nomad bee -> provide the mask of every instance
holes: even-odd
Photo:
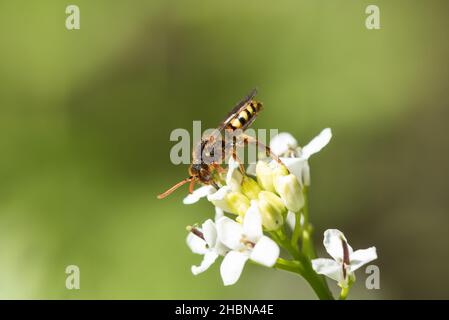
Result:
[[[237,160],[236,147],[250,143],[256,144],[266,151],[267,155],[269,155],[279,163],[282,164],[281,160],[271,152],[269,148],[261,143],[255,138],[242,133],[253,123],[258,113],[262,110],[262,103],[253,99],[258,91],[254,88],[250,94],[238,103],[230,112],[225,119],[212,134],[202,138],[192,153],[192,163],[188,169],[189,177],[181,181],[157,197],[160,199],[164,198],[175,190],[186,183],[190,182],[189,190],[192,194],[194,185],[196,181],[206,185],[211,185],[218,189],[219,187],[214,180],[215,172],[219,173],[225,170],[220,166],[230,152],[235,160]],[[237,133],[238,139],[234,134],[229,142],[221,138],[223,130],[227,134],[233,134]],[[240,170],[244,172],[243,165],[240,163]]]

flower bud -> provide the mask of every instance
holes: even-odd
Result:
[[[225,197],[226,202],[228,206],[230,209],[230,213],[233,213],[243,217],[250,206],[250,200],[243,194],[239,192],[229,192]]]
[[[262,223],[267,231],[272,231],[276,230],[283,225],[284,220],[283,216],[287,213],[287,209],[284,205],[282,200],[276,195],[272,192],[266,191],[261,191],[259,194],[258,206],[262,219]]]
[[[276,191],[280,196],[288,210],[294,212],[298,212],[304,205],[305,200],[302,191],[302,189],[296,177],[292,173],[287,175],[277,175],[275,178],[275,182],[274,184]]]
[[[261,187],[265,190],[272,192],[274,192],[275,191],[273,183],[273,170],[266,162],[262,161],[258,161],[256,167],[256,173],[257,181]]]
[[[256,200],[258,197],[259,192],[262,191],[260,187],[257,182],[253,179],[247,176],[244,176],[242,181],[241,190],[245,196],[246,196],[251,200]]]
[[[278,176],[285,176],[289,174],[289,172],[286,166],[278,164],[273,162],[273,163],[275,166],[274,170],[273,168],[274,179]]]

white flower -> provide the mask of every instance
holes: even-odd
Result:
[[[191,204],[195,203],[201,199],[202,198],[212,194],[216,192],[216,190],[213,186],[207,185],[205,185],[195,190],[190,194],[189,194],[183,199],[183,203],[186,204]]]
[[[332,137],[332,133],[330,128],[323,129],[320,134],[314,138],[305,146],[301,148],[299,147],[297,142],[291,134],[287,133],[280,133],[271,140],[270,147],[274,154],[278,155],[283,163],[286,165],[290,172],[296,176],[301,185],[310,185],[310,171],[307,159],[308,160],[310,156],[320,151],[323,147],[327,145]]]
[[[282,132],[274,136],[272,140],[271,138],[270,144],[270,148],[273,153],[279,156],[283,155],[287,156],[290,153],[295,153],[298,147],[298,142],[290,133]]]
[[[232,190],[229,186],[225,185],[215,192],[211,194],[207,195],[207,197],[208,201],[212,202],[213,205],[227,212],[231,212],[231,208],[230,208],[226,199],[227,195],[231,193],[233,191]]]
[[[312,268],[319,274],[323,274],[336,281],[340,287],[344,288],[348,287],[349,280],[353,281],[355,280],[354,271],[377,258],[376,247],[371,247],[367,249],[362,249],[354,251],[348,243],[343,233],[336,229],[329,229],[325,231],[323,243],[326,249],[326,250],[333,259],[329,259],[321,258],[312,260]]]
[[[250,259],[264,266],[271,267],[276,263],[280,250],[278,246],[273,240],[268,237],[263,235],[262,226],[262,219],[256,201],[252,201],[250,207],[246,213],[242,225],[233,220],[226,217],[221,218],[217,222],[218,237],[222,243],[233,250],[227,253],[221,265],[220,270],[224,285],[231,285],[237,282],[243,270],[243,268],[247,260]]]
[[[202,224],[202,228],[191,228],[186,240],[188,245],[193,252],[204,256],[200,266],[191,266],[191,270],[194,275],[199,274],[207,270],[216,260],[220,255],[224,255],[230,250],[220,242],[217,236],[217,229],[214,222],[210,219],[208,219]],[[218,209],[216,212],[216,217],[222,218],[222,211]]]

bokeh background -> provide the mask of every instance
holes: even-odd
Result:
[[[311,218],[316,228],[314,238],[321,251],[322,232],[329,227],[343,229],[354,248],[378,247],[381,290],[364,289],[365,273],[361,269],[351,299],[449,298],[449,196],[449,159],[447,123],[449,118],[448,1],[269,1],[263,0],[235,1],[105,1],[45,1],[2,0],[0,8],[0,298],[79,299],[175,299],[182,298],[289,299],[316,298],[303,280],[291,274],[250,265],[236,286],[223,287],[217,265],[196,278],[190,272],[190,265],[199,263],[201,257],[192,254],[185,244],[185,226],[213,216],[212,206],[206,201],[188,207],[181,203],[187,187],[161,202],[155,196],[186,175],[186,165],[171,165],[169,133],[176,128],[192,129],[192,120],[202,120],[206,127],[215,127],[234,103],[256,85],[265,107],[253,128],[275,128],[293,133],[303,145],[325,127],[331,127],[335,136],[329,145],[312,159]],[[77,3],[81,12],[81,30],[69,31],[65,29],[65,7]],[[65,289],[65,268],[72,263],[81,268],[81,291]],[[377,4],[381,11],[381,30],[365,29],[366,5]]]

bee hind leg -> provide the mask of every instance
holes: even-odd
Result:
[[[235,147],[232,152],[232,158],[239,164],[239,168],[242,174],[244,175],[245,173],[245,169],[242,163],[238,157],[236,152]]]
[[[260,149],[266,152],[266,155],[270,157],[281,165],[285,167],[287,170],[288,172],[288,169],[284,163],[282,161],[277,155],[273,153],[269,147],[262,143],[256,138],[253,137],[246,134],[243,134],[243,140],[245,144],[246,145],[250,143],[257,145]]]

